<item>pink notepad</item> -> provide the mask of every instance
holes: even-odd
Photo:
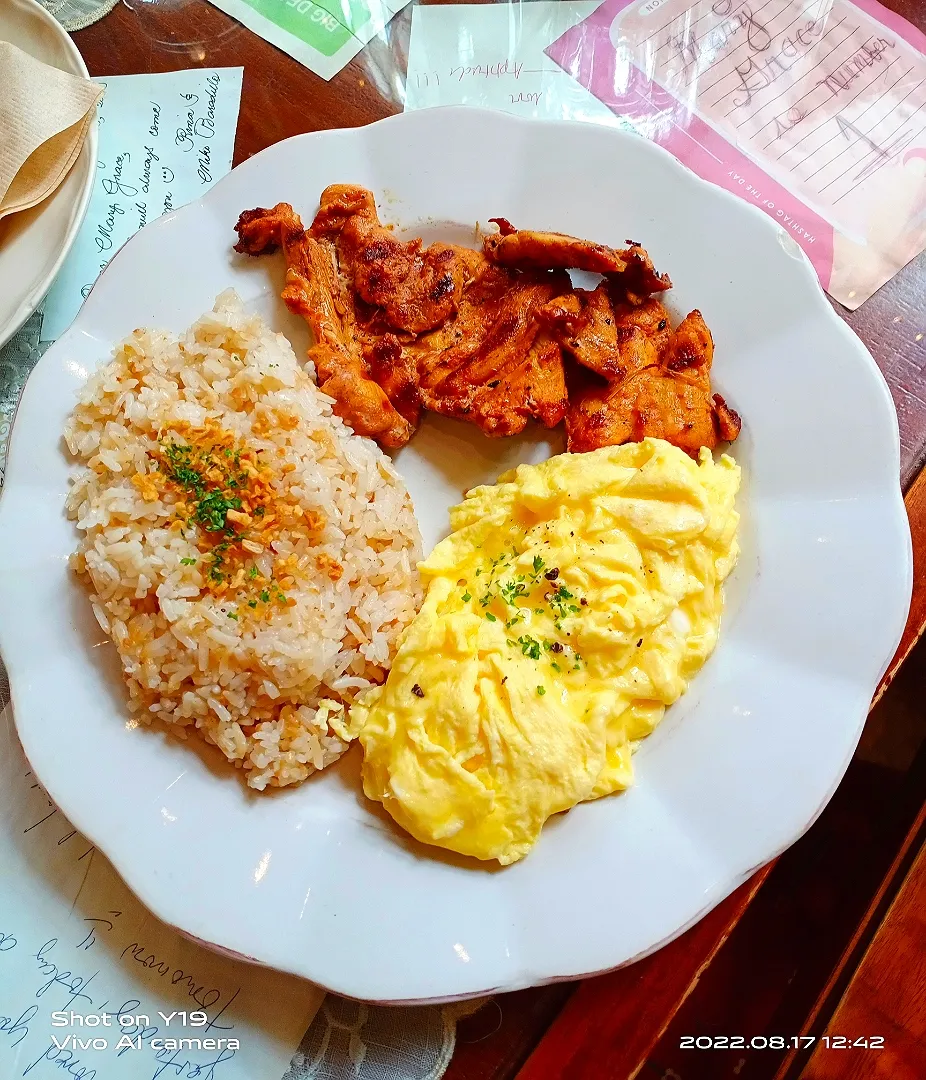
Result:
[[[873,0],[695,0],[606,0],[594,14],[561,36],[546,53],[608,106],[699,174],[763,209],[804,248],[828,293],[849,308],[857,307],[926,246],[926,36]]]

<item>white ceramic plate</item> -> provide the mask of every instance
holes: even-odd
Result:
[[[34,311],[46,293],[70,249],[86,213],[91,193],[97,150],[97,130],[94,122],[79,156],[65,179],[50,197],[31,209],[0,220],[0,346],[6,343]],[[4,0],[0,5],[0,41],[8,41],[45,63],[84,78],[88,77],[88,71],[76,46],[54,17],[33,0]]]
[[[132,888],[163,919],[201,939],[356,997],[392,1001],[458,997],[598,972],[635,959],[675,937],[808,827],[836,787],[854,749],[873,690],[900,637],[911,592],[910,536],[899,488],[899,434],[887,386],[867,351],[831,310],[801,252],[766,216],[690,174],[660,149],[630,134],[594,126],[525,121],[475,109],[412,112],[366,128],[305,135],[271,147],[236,169],[203,199],[146,227],[112,260],[70,331],[39,362],[20,405],[0,513],[0,645],[11,676],[16,722],[32,767],[68,817],[107,854]],[[585,805],[550,823],[528,859],[505,870],[487,868],[414,843],[364,800],[358,782],[359,750],[299,789],[250,796],[224,762],[146,730],[130,730],[114,649],[102,641],[85,596],[65,566],[76,539],[62,512],[69,470],[59,435],[81,380],[137,325],[185,329],[229,284],[303,349],[306,332],[278,303],[282,262],[235,256],[233,227],[240,210],[288,199],[310,219],[322,188],[334,181],[362,183],[377,192],[385,218],[429,237],[473,238],[473,224],[499,214],[524,227],[556,229],[620,246],[628,236],[644,244],[676,284],[668,299],[676,317],[698,306],[715,334],[717,387],[746,419],[734,452],[744,469],[742,557],[729,586],[721,643],[702,673],[636,757],[638,783],[629,793]],[[469,426],[431,418],[396,462],[409,483],[428,547],[446,527],[446,510],[464,490],[520,460],[549,452],[543,440],[491,441]]]

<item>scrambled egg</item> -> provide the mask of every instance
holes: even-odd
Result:
[[[406,630],[387,682],[365,693],[350,718],[364,748],[363,781],[367,797],[381,802],[395,820],[418,840],[507,865],[530,851],[547,817],[632,784],[632,751],[683,692],[716,645],[722,606],[722,583],[737,559],[739,466],[725,454],[716,464],[706,449],[697,462],[663,440],[648,440],[582,454],[566,454],[504,474],[496,485],[476,488],[451,513],[452,532],[420,567],[427,593],[421,612]]]

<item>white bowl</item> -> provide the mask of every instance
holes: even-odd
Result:
[[[16,722],[32,767],[66,815],[97,844],[155,914],[191,935],[357,998],[399,1001],[462,997],[603,971],[640,957],[676,936],[805,830],[830,797],[853,753],[873,691],[900,637],[911,593],[910,538],[900,488],[897,421],[884,379],[862,344],[833,313],[802,253],[768,217],[696,177],[659,148],[631,134],[591,125],[528,121],[469,108],[412,112],[363,128],[304,135],[273,146],[235,169],[202,199],[147,226],[111,261],[69,332],[43,357],[28,383],[16,421],[0,515],[0,646],[10,674]],[[59,435],[78,386],[123,335],[144,324],[183,330],[229,285],[304,349],[306,330],[279,302],[282,260],[235,256],[233,227],[240,210],[288,199],[309,219],[323,187],[334,181],[363,183],[377,192],[385,217],[417,233],[472,238],[474,223],[503,215],[522,227],[557,229],[619,246],[628,237],[643,243],[676,284],[667,299],[676,317],[698,306],[715,334],[717,388],[745,419],[734,453],[744,469],[742,558],[730,582],[720,646],[692,686],[636,755],[637,783],[628,793],[587,804],[548,824],[537,847],[523,862],[501,871],[416,844],[364,799],[358,783],[359,750],[298,789],[254,796],[217,756],[126,725],[126,704],[115,653],[95,625],[86,597],[65,564],[77,538],[62,512],[70,469]],[[510,463],[550,451],[544,439],[489,440],[467,425],[432,419],[396,459],[415,501],[428,547],[446,527],[446,511],[466,486],[492,479]]]
[[[7,217],[0,221],[0,346],[6,343],[39,305],[70,250],[85,216],[91,195],[97,155],[97,125],[93,122],[77,159],[65,179],[49,197],[33,208]],[[0,41],[8,41],[44,63],[84,78],[89,77],[86,66],[73,40],[49,12],[34,0],[5,0],[0,6]]]

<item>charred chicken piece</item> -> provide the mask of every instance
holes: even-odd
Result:
[[[737,412],[728,406],[724,398],[719,394],[715,393],[712,398],[714,409],[714,415],[720,441],[729,442],[735,441],[741,431],[742,423],[741,418]]]
[[[626,249],[616,249],[560,233],[515,229],[505,218],[491,218],[499,227],[500,232],[484,237],[483,248],[487,258],[499,265],[525,269],[576,269],[613,277],[627,290],[640,297],[672,288],[669,276],[657,274],[648,253],[639,245],[629,241]]]
[[[709,375],[713,357],[713,339],[699,311],[693,311],[681,323],[663,349],[659,362],[639,369],[612,382],[607,382],[576,367],[570,373],[570,402],[566,420],[568,449],[573,452],[584,452],[605,446],[652,437],[665,439],[695,457],[702,446],[713,449],[719,441],[729,441],[739,435],[740,419],[717,394],[712,399]]]
[[[550,302],[539,314],[563,349],[581,364],[610,381],[626,378],[643,368],[656,364],[671,335],[668,314],[660,302],[652,297],[637,307],[626,302],[612,304],[612,287],[603,281],[593,292],[577,289]]]
[[[567,448],[570,452],[584,452],[650,437],[665,439],[694,456],[702,446],[713,447],[717,440],[710,403],[699,388],[666,375],[657,367],[652,367],[625,381],[591,384],[570,391],[570,403],[566,418]]]
[[[537,319],[538,311],[569,284],[565,274],[516,274],[488,265],[464,293],[457,315],[410,347],[416,356],[422,401],[427,409],[476,423],[487,435],[498,436],[517,434],[532,418],[550,428],[562,421],[567,403],[561,350]]]
[[[515,230],[505,219],[495,219],[500,232],[484,239],[482,252],[451,245],[398,240],[379,220],[373,193],[355,185],[332,185],[322,193],[319,209],[309,231],[289,204],[243,212],[239,219],[237,250],[254,256],[282,248],[288,264],[283,298],[292,311],[306,318],[315,340],[308,354],[316,366],[320,388],[336,400],[335,410],[360,434],[370,435],[387,447],[402,446],[416,429],[423,408],[473,423],[492,436],[516,435],[533,419],[551,428],[565,417],[569,450],[579,452],[651,436],[667,439],[691,454],[739,435],[740,419],[709,386],[714,343],[700,313],[694,310],[673,332],[665,306],[653,295],[671,287],[667,276],[657,274],[645,249],[631,241],[621,250],[557,233]],[[595,290],[572,288],[567,268],[601,273],[605,278]]]
[[[289,309],[307,320],[315,341],[307,354],[316,366],[319,388],[335,400],[334,410],[359,434],[371,436],[387,447],[398,447],[407,442],[413,431],[413,424],[396,410],[383,389],[372,378],[359,349],[351,304],[344,296],[336,265],[335,251],[330,242],[313,238],[304,232],[300,218],[289,204],[281,203],[271,209],[259,208],[242,213],[236,227],[239,238],[236,250],[254,256],[274,251],[282,246],[287,262],[286,281],[282,296]]]
[[[350,185],[332,185],[323,192],[311,232],[314,237],[336,238],[342,270],[349,270],[353,287],[364,302],[382,310],[389,325],[395,330],[418,334],[433,329],[456,310],[472,261],[464,255],[464,249],[444,244],[433,244],[424,249],[419,238],[405,243],[397,240],[392,231],[380,223],[372,194],[365,189]]]
[[[368,369],[402,415],[419,406],[476,424],[490,436],[519,433],[531,418],[554,427],[566,414],[565,384],[560,350],[533,317],[538,308],[570,284],[565,274],[522,273],[493,266],[480,251],[442,245],[401,244],[379,222],[372,194],[359,187],[340,185],[325,189],[311,232],[334,240],[342,279],[352,286],[357,338]]]

